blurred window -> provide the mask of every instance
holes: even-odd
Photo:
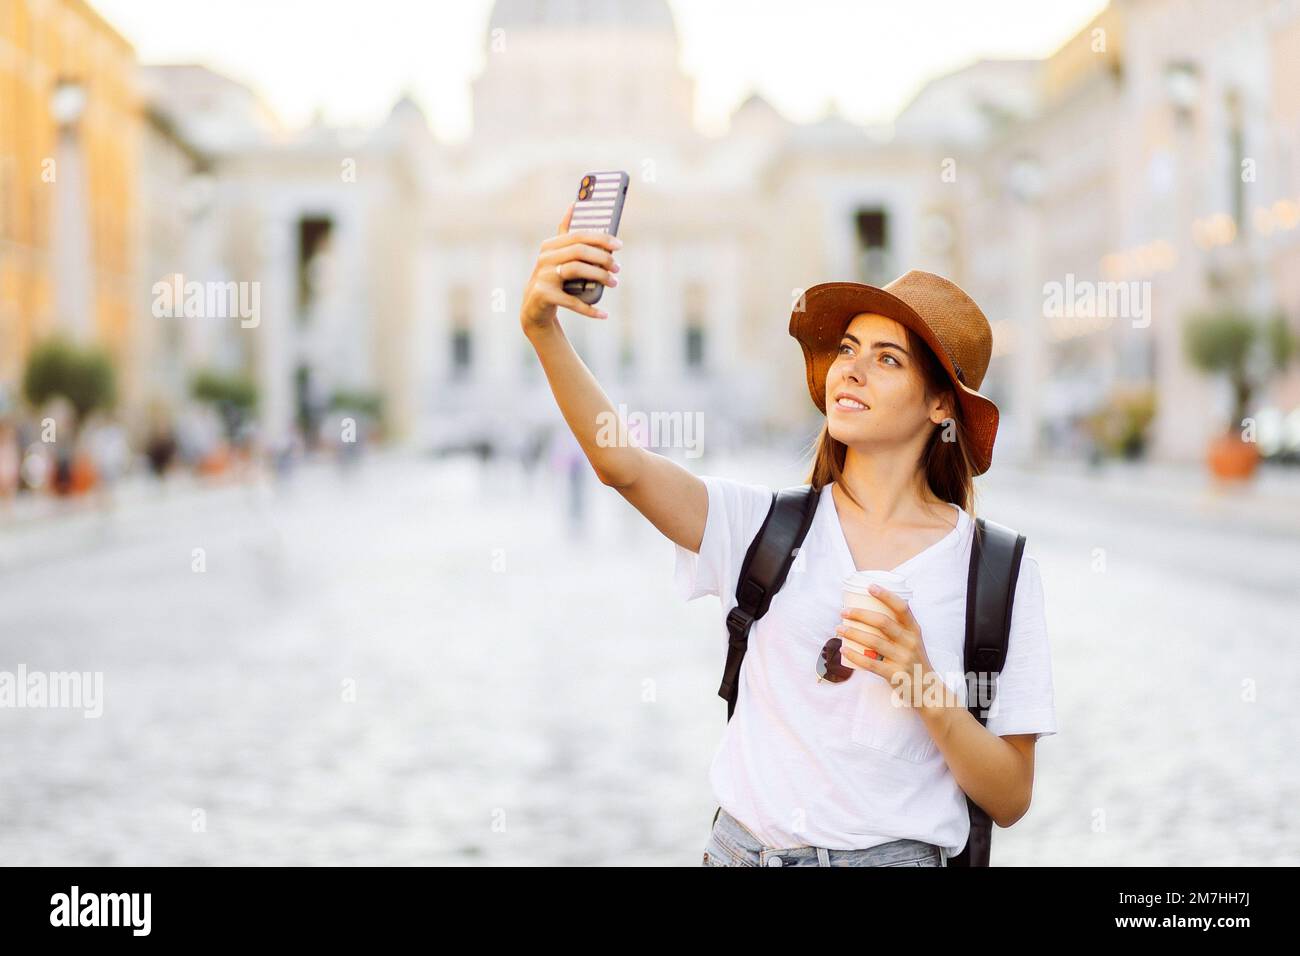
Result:
[[[305,217],[299,220],[297,269],[298,281],[298,321],[307,321],[316,302],[318,291],[317,277],[320,270],[312,268],[319,264],[317,257],[325,251],[333,226],[332,220],[324,217]]]
[[[858,271],[861,281],[875,285],[880,285],[889,280],[892,269],[892,259],[889,248],[889,224],[887,212],[881,208],[865,208],[857,211],[855,217]]]

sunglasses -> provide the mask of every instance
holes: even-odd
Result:
[[[832,637],[824,645],[818,657],[817,664],[817,673],[819,680],[834,683],[840,683],[849,679],[856,670],[844,664],[840,652],[843,640],[839,637]],[[868,648],[865,656],[881,659],[874,651]]]

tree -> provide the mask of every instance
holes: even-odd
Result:
[[[1238,429],[1249,411],[1252,398],[1256,390],[1265,386],[1270,376],[1285,369],[1296,353],[1296,338],[1280,311],[1265,321],[1247,312],[1233,308],[1226,308],[1218,311],[1199,313],[1189,318],[1185,328],[1185,345],[1189,360],[1204,373],[1227,375],[1233,396],[1232,417],[1228,424],[1229,433]]]
[[[66,398],[75,409],[78,426],[94,410],[111,407],[116,402],[116,376],[110,359],[105,351],[93,347],[81,348],[57,337],[47,341],[34,348],[29,356],[23,379],[23,392],[29,402],[37,408],[58,395]]]
[[[258,397],[256,385],[249,377],[239,374],[225,374],[212,370],[201,370],[194,377],[191,384],[191,393],[197,400],[213,404],[222,418],[228,439],[232,444],[236,442],[240,428],[251,416],[257,407]]]

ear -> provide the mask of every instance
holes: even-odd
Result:
[[[933,424],[938,425],[942,425],[948,418],[953,417],[952,410],[952,396],[950,392],[945,392],[935,399],[932,404],[930,411],[930,418]]]

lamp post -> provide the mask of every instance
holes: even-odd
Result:
[[[83,341],[92,337],[94,329],[93,293],[93,275],[88,218],[90,213],[79,129],[86,110],[87,98],[84,86],[76,80],[64,77],[56,81],[49,99],[49,111],[56,128],[56,148],[55,161],[47,186],[54,190],[53,203],[52,260],[55,264],[56,317],[60,325],[71,330],[74,337]]]

